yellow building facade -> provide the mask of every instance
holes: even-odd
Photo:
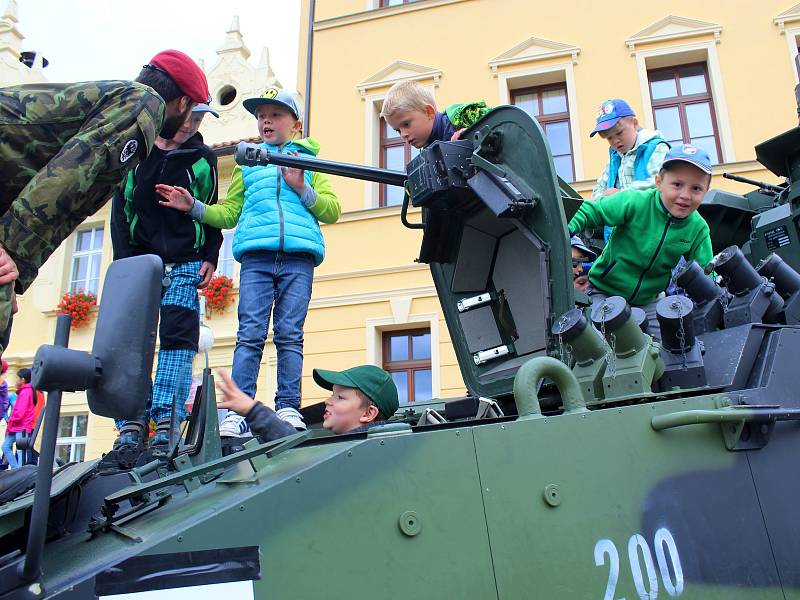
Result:
[[[440,109],[453,102],[484,100],[491,105],[515,103],[537,115],[551,142],[559,171],[584,197],[589,195],[609,156],[604,140],[589,137],[599,104],[607,98],[624,98],[632,105],[643,127],[662,130],[670,141],[690,141],[714,151],[717,161],[712,186],[743,193],[749,188],[720,178],[723,171],[776,183],[755,160],[753,145],[797,124],[793,87],[799,81],[793,65],[800,35],[800,6],[774,0],[740,2],[675,0],[669,3],[620,2],[609,8],[582,0],[565,0],[554,4],[509,0],[316,0],[313,5],[311,85],[305,90],[311,0],[303,0],[298,67],[299,92],[309,100],[308,130],[321,144],[320,158],[395,168],[411,154],[379,120],[381,102],[392,83],[411,78],[432,88]],[[401,226],[396,193],[369,182],[332,178],[344,211],[338,223],[322,227],[327,249],[326,260],[317,268],[305,332],[303,404],[316,403],[326,395],[311,379],[312,368],[340,369],[368,362],[389,369],[405,394],[418,400],[466,393],[427,267],[416,263],[420,234]],[[51,341],[59,295],[75,281],[76,260],[88,255],[86,272],[100,280],[111,259],[107,206],[83,225],[49,261],[31,290],[21,299],[11,344],[5,356],[14,368],[29,365],[39,344]],[[209,356],[212,367],[231,367],[237,322],[234,307],[223,314],[205,318],[217,337]],[[114,434],[110,421],[89,414],[84,456],[93,458],[111,446]],[[275,388],[275,349],[269,342],[262,363],[258,399],[270,404]],[[240,106],[242,94],[231,93],[231,82],[220,76],[211,82],[214,101],[253,120]],[[238,135],[206,140],[219,146],[221,194],[227,189],[233,164],[231,152]],[[82,394],[65,394],[64,412],[77,418],[88,413]],[[73,331],[71,347],[89,349],[94,327]],[[237,279],[238,271],[226,249],[221,267]],[[103,228],[99,248],[87,232]],[[419,212],[410,211],[411,220],[419,219]]]

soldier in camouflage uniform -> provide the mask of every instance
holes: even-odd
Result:
[[[36,277],[40,267],[81,222],[100,208],[122,182],[128,170],[148,155],[157,134],[168,139],[175,134],[195,104],[209,101],[208,85],[204,73],[189,56],[174,50],[158,53],[143,69],[136,81],[106,81],[70,84],[33,84],[0,89],[0,332],[6,331],[11,317],[15,293],[24,293]]]

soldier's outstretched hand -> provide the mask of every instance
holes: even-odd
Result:
[[[216,385],[222,395],[222,400],[217,401],[218,408],[226,408],[232,410],[242,416],[246,416],[252,409],[255,405],[255,401],[240,390],[227,371],[223,369],[217,369],[218,378],[216,381]]]
[[[19,276],[18,269],[14,261],[5,249],[0,245],[0,285],[4,285],[15,281]]]
[[[165,199],[158,202],[162,206],[169,207],[184,212],[191,210],[195,200],[189,191],[179,186],[173,186],[165,184],[155,184],[155,191]]]

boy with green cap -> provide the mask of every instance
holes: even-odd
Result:
[[[325,402],[326,406],[323,417],[323,427],[335,434],[363,432],[374,426],[382,424],[395,413],[399,405],[397,389],[389,373],[373,365],[362,365],[339,372],[317,369],[313,371],[314,380],[319,386],[332,392]],[[296,433],[295,427],[280,418],[276,412],[242,392],[224,369],[219,371],[220,380],[218,385],[224,399],[218,403],[218,407],[231,410],[244,417],[251,431],[264,443]]]

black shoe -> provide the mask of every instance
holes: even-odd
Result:
[[[129,469],[134,467],[145,448],[144,443],[146,427],[145,423],[141,421],[127,421],[120,429],[118,437],[115,441],[112,450],[103,460],[104,464],[115,462],[120,468]]]

